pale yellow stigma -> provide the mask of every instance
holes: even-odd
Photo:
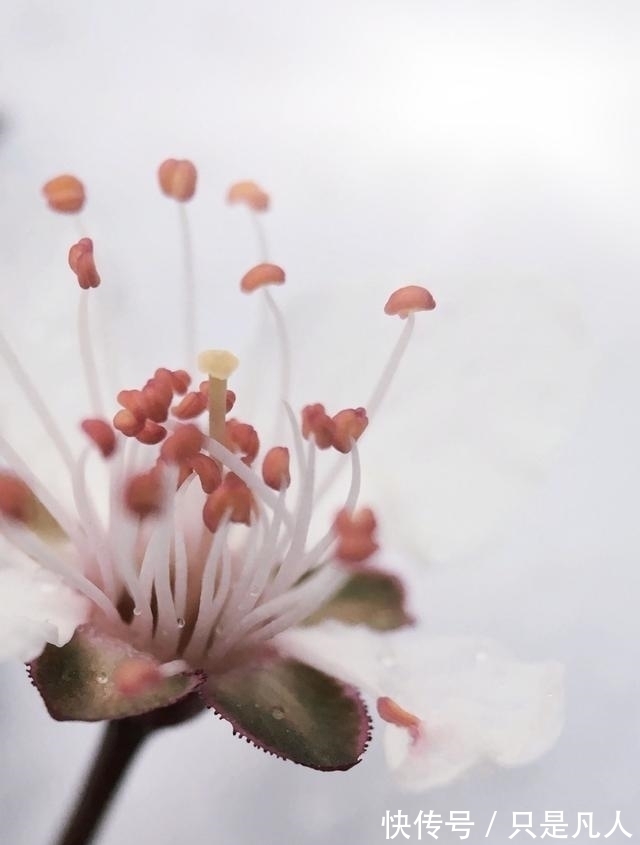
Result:
[[[225,445],[226,441],[226,430],[225,426],[227,397],[227,380],[239,365],[239,360],[234,354],[226,350],[204,350],[198,357],[198,369],[209,376],[209,434],[211,438]]]

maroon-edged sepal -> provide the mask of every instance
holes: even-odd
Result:
[[[166,677],[162,674],[159,663],[150,655],[137,650],[127,643],[99,632],[88,626],[81,626],[67,645],[59,648],[51,645],[28,667],[32,681],[40,693],[51,716],[58,721],[94,721],[118,719],[135,716],[174,704],[187,696],[203,683],[204,677],[201,673],[190,671]]]
[[[232,724],[233,731],[267,752],[311,768],[324,771],[347,770],[359,762],[369,742],[371,724],[366,707],[356,689],[303,663],[271,651],[238,660],[233,667],[218,675],[211,675],[199,691],[206,705]]]
[[[414,624],[415,620],[407,611],[405,587],[399,577],[379,568],[367,567],[355,572],[341,589],[325,604],[304,621],[304,625],[313,625],[331,619],[354,625],[364,625],[379,631],[393,630]]]

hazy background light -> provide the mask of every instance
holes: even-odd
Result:
[[[593,810],[601,835],[610,829],[619,808],[626,828],[640,836],[637,796],[638,532],[638,277],[638,91],[640,12],[635,2],[355,2],[272,2],[47,3],[26,1],[0,8],[0,251],[2,324],[40,366],[45,341],[51,370],[42,378],[63,412],[82,403],[73,386],[51,376],[73,351],[74,298],[59,294],[71,283],[64,263],[73,228],[45,211],[38,187],[54,173],[71,169],[88,182],[88,219],[109,280],[103,295],[128,338],[153,299],[157,332],[166,332],[180,297],[173,284],[180,257],[174,210],[157,192],[154,168],[168,154],[194,158],[202,184],[192,213],[202,291],[201,336],[215,329],[224,345],[244,346],[259,309],[236,294],[235,281],[257,258],[247,217],[223,206],[225,188],[236,178],[256,178],[274,197],[267,222],[272,256],[284,264],[293,283],[281,292],[298,352],[297,396],[332,384],[337,398],[350,402],[350,372],[358,372],[356,401],[363,401],[398,327],[377,317],[387,289],[415,280],[432,287],[441,308],[419,326],[413,356],[390,398],[392,410],[369,444],[371,496],[387,494],[385,538],[431,563],[420,575],[420,608],[432,632],[493,634],[530,659],[556,657],[567,665],[568,729],[554,753],[527,770],[492,774],[422,797],[400,795],[389,784],[379,745],[349,775],[323,776],[275,761],[231,737],[228,727],[211,716],[157,740],[138,762],[99,842],[234,842],[383,842],[383,811],[470,809],[480,839],[495,808],[499,811],[496,837],[506,839],[513,810],[564,810],[572,826],[577,812]],[[0,832],[8,843],[45,843],[66,810],[97,736],[96,727],[51,723],[19,667],[0,675],[0,730],[4,762],[0,785]],[[392,449],[410,466],[402,447],[422,433],[424,487],[411,497],[413,512],[397,506],[404,476],[374,474]],[[2,424],[24,429],[16,400],[2,374]],[[333,319],[308,320],[328,303],[325,291],[345,296]],[[324,342],[343,355],[319,372],[317,347]],[[142,373],[159,362],[149,345],[131,365]],[[40,451],[41,439],[26,429],[16,435],[25,448]],[[177,326],[161,353],[179,355]],[[369,339],[362,357],[352,350],[359,331]],[[348,319],[359,301],[366,302],[356,323]]]

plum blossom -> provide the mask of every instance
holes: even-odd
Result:
[[[406,588],[397,575],[386,571],[376,532],[384,514],[360,504],[362,472],[359,443],[375,420],[411,339],[417,312],[435,309],[434,296],[415,283],[394,290],[379,311],[403,320],[401,333],[365,407],[329,408],[315,398],[296,412],[288,401],[292,359],[285,318],[270,287],[285,283],[286,271],[266,258],[239,281],[242,292],[263,297],[274,322],[281,363],[274,441],[266,442],[253,424],[235,417],[234,373],[242,364],[229,349],[204,349],[197,357],[199,380],[194,381],[196,291],[186,204],[196,193],[197,172],[191,161],[168,159],[157,172],[161,191],[178,203],[185,249],[185,369],[170,369],[160,359],[144,385],[124,385],[113,401],[106,400],[96,364],[97,346],[90,319],[89,298],[101,282],[98,244],[84,234],[69,249],[69,266],[79,285],[78,336],[82,373],[91,403],[79,424],[87,441],[77,455],[16,350],[0,332],[0,353],[64,467],[72,494],[68,501],[54,494],[51,479],[38,475],[0,427],[0,454],[6,466],[0,471],[0,656],[29,662],[30,674],[53,718],[92,721],[130,717],[192,699],[230,722],[233,730],[272,754],[321,770],[348,769],[360,760],[370,739],[371,722],[362,694],[371,698],[384,724],[389,762],[400,782],[409,789],[424,789],[450,781],[483,761],[509,766],[529,762],[545,752],[557,738],[562,722],[561,670],[555,663],[519,664],[494,643],[427,638],[408,612]],[[85,204],[84,188],[78,178],[65,174],[45,184],[45,198],[53,211],[75,215]],[[228,202],[246,204],[258,228],[270,198],[255,182],[238,182],[229,190]],[[344,490],[337,480],[343,470],[350,474]],[[332,500],[333,517],[327,520],[325,501]]]

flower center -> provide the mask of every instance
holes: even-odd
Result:
[[[304,407],[299,423],[288,401],[290,358],[286,323],[268,287],[284,283],[284,270],[266,262],[266,241],[258,216],[268,207],[268,197],[253,183],[241,183],[229,192],[229,201],[246,203],[256,224],[264,261],[245,274],[240,285],[245,294],[259,291],[273,317],[281,356],[281,405],[289,426],[294,465],[292,470],[289,447],[281,442],[264,451],[253,425],[228,416],[236,399],[227,384],[239,361],[229,351],[207,350],[197,360],[206,378],[193,390],[188,372],[160,367],[141,388],[124,389],[117,394],[118,409],[109,423],[104,413],[89,322],[88,298],[100,282],[91,239],[84,237],[70,248],[69,263],[81,287],[78,325],[80,357],[94,415],[80,424],[90,442],[77,458],[8,340],[0,332],[0,352],[67,469],[73,494],[72,506],[61,503],[0,432],[0,451],[9,469],[0,475],[0,528],[14,547],[57,574],[94,603],[93,623],[110,629],[164,661],[187,660],[192,666],[211,668],[243,649],[256,647],[312,614],[344,585],[353,566],[359,566],[375,552],[375,518],[369,509],[356,513],[360,487],[360,468],[357,441],[369,424],[365,408],[347,408],[331,416],[319,402]],[[184,205],[195,193],[196,171],[190,163],[171,159],[160,168],[160,188],[179,203],[185,255],[185,320],[188,351],[193,342],[195,295],[189,228]],[[370,413],[379,407],[412,333],[415,310],[429,310],[435,304],[425,289],[413,286],[395,291],[386,306],[387,313],[409,318],[367,406]],[[312,538],[313,512],[346,463],[352,475],[336,521]],[[52,208],[67,213],[77,212],[84,202],[83,186],[73,176],[47,182],[46,197]],[[108,472],[109,506],[103,513],[94,498],[88,467],[98,457]],[[337,451],[336,462],[317,480],[317,455],[323,450]],[[145,682],[134,669],[122,683]],[[57,528],[57,540],[43,530],[46,523]],[[206,412],[208,419],[204,429],[197,421]]]

